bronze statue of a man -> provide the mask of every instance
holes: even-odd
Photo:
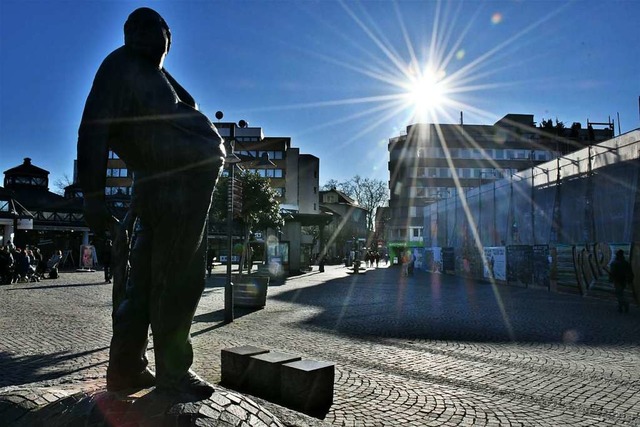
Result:
[[[215,126],[198,110],[194,100],[162,66],[170,47],[171,35],[165,20],[151,8],[141,8],[132,12],[124,26],[125,44],[106,57],[98,70],[85,106],[78,137],[78,176],[84,195],[84,217],[96,234],[102,234],[111,227],[117,228],[116,244],[125,240],[127,247],[114,258],[114,296],[113,329],[106,387],[111,391],[146,388],[155,385],[157,390],[174,393],[187,393],[202,398],[210,397],[214,388],[190,370],[193,354],[189,333],[193,317],[203,290],[206,257],[205,226],[214,188],[224,161],[225,150]],[[124,160],[134,179],[131,206],[125,220],[119,225],[105,205],[105,185],[108,153],[110,149]],[[149,370],[146,355],[149,325],[153,334],[156,374]],[[118,275],[125,265],[129,274]]]

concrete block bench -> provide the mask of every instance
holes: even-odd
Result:
[[[312,416],[323,417],[327,413],[333,402],[333,397],[335,373],[335,367],[333,363],[310,360],[302,360],[283,364],[281,368],[280,387],[280,401],[282,405]]]
[[[275,351],[272,351],[249,345],[221,350],[221,384],[235,390],[245,392],[281,405],[318,418],[323,418],[330,408],[333,402],[333,396],[335,376],[335,367],[334,363],[309,360],[301,360],[301,357]]]
[[[246,386],[246,391],[250,394],[266,399],[273,402],[278,402],[280,398],[281,366],[286,363],[300,361],[301,357],[275,351],[251,356],[247,374],[248,379]]]
[[[268,353],[269,350],[253,346],[248,345],[238,347],[223,349],[221,351],[221,384],[232,389],[240,391],[247,387],[249,379],[248,374],[251,357],[256,355]]]

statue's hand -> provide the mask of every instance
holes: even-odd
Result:
[[[96,235],[104,235],[106,231],[110,231],[119,221],[110,213],[104,200],[85,198],[83,208],[85,220]]]

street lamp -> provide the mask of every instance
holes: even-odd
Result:
[[[225,158],[225,164],[229,166],[228,193],[227,226],[227,240],[226,279],[224,297],[224,319],[225,323],[232,323],[234,319],[233,286],[232,277],[233,226],[233,216],[235,173],[236,165],[246,162],[254,162],[258,159],[257,167],[275,167],[276,165],[270,161],[267,153],[263,153],[259,159],[250,154],[236,154],[234,150],[237,142],[235,138],[235,132],[236,124],[231,122],[227,149],[229,149]],[[217,111],[215,117],[220,121],[223,117],[223,111]],[[248,125],[246,121],[240,120],[238,124],[240,128],[244,128]]]

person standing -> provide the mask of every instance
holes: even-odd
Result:
[[[626,299],[625,292],[626,285],[632,283],[634,277],[630,263],[625,259],[623,250],[617,250],[614,261],[610,264],[609,271],[609,279],[614,285],[615,293],[618,303],[618,312],[623,313],[629,313],[629,303]]]
[[[113,247],[111,239],[107,239],[105,243],[104,250],[102,256],[103,263],[102,261],[104,271],[105,283],[111,283],[112,273],[111,267],[112,251],[112,247]]]

